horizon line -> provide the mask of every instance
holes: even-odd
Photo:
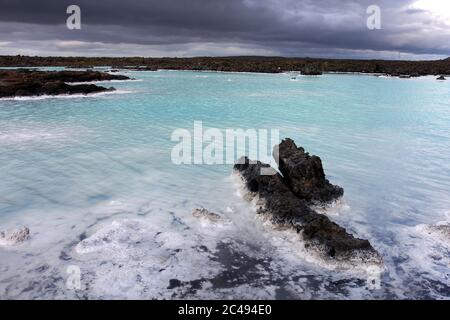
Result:
[[[72,59],[76,58],[93,59],[196,59],[200,58],[215,59],[246,58],[254,58],[281,59],[294,60],[299,59],[305,60],[309,59],[314,60],[330,60],[353,61],[394,61],[399,62],[403,61],[408,62],[433,62],[450,60],[450,56],[446,58],[438,59],[419,60],[401,59],[393,60],[395,59],[371,58],[327,58],[323,57],[299,56],[294,56],[264,55],[238,55],[216,56],[207,56],[203,55],[195,56],[185,56],[181,57],[177,56],[165,56],[161,57],[147,56],[87,56],[77,55],[69,56],[47,55],[23,55],[19,54],[15,55],[6,55],[0,54],[0,57],[12,57],[45,58],[49,58]]]

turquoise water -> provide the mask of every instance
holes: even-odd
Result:
[[[374,76],[329,74],[321,77],[299,77],[294,82],[289,74],[251,74],[160,71],[156,72],[129,72],[137,81],[106,83],[119,89],[116,93],[93,96],[0,100],[0,231],[28,225],[33,237],[22,245],[0,248],[0,298],[228,298],[448,298],[450,294],[450,244],[432,240],[416,226],[450,220],[450,83],[437,82],[433,76],[414,79],[379,78]],[[231,165],[174,165],[171,160],[171,133],[178,128],[193,130],[194,121],[202,121],[205,128],[280,129],[280,137],[290,137],[307,150],[321,157],[329,180],[345,188],[344,201],[327,211],[330,218],[349,229],[353,234],[368,239],[384,258],[385,268],[379,289],[367,290],[364,278],[352,270],[335,270],[305,257],[292,235],[269,228],[255,216],[253,208],[236,193],[237,186],[231,175]],[[193,219],[191,210],[202,206],[222,215],[228,223],[215,225]],[[83,289],[71,290],[66,285],[67,267],[72,265],[81,268]],[[76,246],[83,239],[105,234],[110,237],[106,244],[93,241],[89,252],[76,251]],[[170,279],[177,279],[183,285],[171,286]]]

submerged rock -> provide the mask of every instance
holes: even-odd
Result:
[[[206,219],[212,222],[218,222],[222,220],[221,216],[215,213],[211,212],[204,208],[197,208],[192,211],[192,215],[197,218],[201,218]]]
[[[438,77],[437,80],[446,80],[445,76],[442,75]]]
[[[251,162],[247,157],[241,158],[234,167],[234,172],[241,177],[248,192],[245,198],[254,200],[257,208],[257,214],[265,214],[274,225],[292,228],[300,234],[305,242],[306,248],[320,254],[322,258],[335,260],[340,262],[382,264],[382,258],[367,240],[355,238],[344,229],[332,221],[326,216],[318,213],[309,207],[311,198],[328,200],[342,193],[342,189],[331,188],[329,182],[324,180],[323,170],[317,159],[307,160],[312,158],[306,156],[302,148],[298,149],[291,139],[280,146],[280,164],[283,160],[284,177],[277,173],[273,175],[261,175],[261,170],[270,168],[269,164]],[[315,196],[306,197],[300,192],[301,198],[291,190],[292,181],[295,181],[296,190],[312,190],[304,194]],[[300,160],[311,161],[313,165],[306,165],[306,169],[311,166],[315,170],[313,175],[309,170],[304,170]],[[311,178],[315,182],[310,186]],[[318,183],[319,179],[323,183]],[[289,185],[286,181],[290,181]]]
[[[329,202],[343,196],[344,191],[341,187],[333,185],[326,179],[322,164],[320,157],[314,155],[310,156],[302,147],[298,148],[293,140],[289,139],[284,139],[278,147],[274,149],[274,156],[278,163],[279,169],[283,176],[283,180],[290,188],[295,195],[309,202]]]
[[[419,229],[423,230],[427,235],[437,239],[438,240],[445,243],[450,244],[450,223],[439,223],[441,224],[431,225],[421,225],[420,224]]]
[[[6,245],[4,246],[19,244],[29,239],[30,235],[30,231],[28,227],[24,227],[24,228],[7,232],[6,231],[0,232],[0,245]]]

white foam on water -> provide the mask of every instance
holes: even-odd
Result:
[[[0,267],[3,271],[3,277],[17,280],[4,284],[0,283],[0,295],[25,298],[51,297],[68,298],[77,293],[67,289],[63,281],[52,281],[47,290],[41,286],[49,274],[60,279],[66,279],[66,268],[70,265],[78,266],[83,274],[82,284],[90,287],[79,292],[82,296],[87,295],[92,298],[169,298],[175,292],[167,289],[171,279],[178,279],[183,282],[212,277],[223,269],[219,263],[210,260],[210,255],[214,250],[216,242],[215,238],[205,238],[180,220],[176,222],[166,209],[160,213],[155,205],[150,206],[152,212],[147,218],[127,219],[131,212],[140,212],[149,208],[139,199],[127,198],[110,200],[89,209],[70,212],[46,212],[46,219],[40,219],[38,212],[26,212],[4,221],[2,227],[14,229],[17,224],[30,226],[34,236],[21,246],[14,246],[14,252],[0,250]],[[81,241],[76,241],[81,233],[88,237]],[[33,286],[30,290],[26,289],[32,282]],[[215,234],[220,237],[217,228]],[[207,249],[199,249],[200,245]]]
[[[60,133],[56,135],[48,132],[40,132],[36,130],[21,130],[18,132],[0,132],[0,143],[10,144],[14,144],[22,142],[32,141],[39,140],[45,140],[52,139],[57,137],[60,138],[65,136]]]
[[[73,99],[82,98],[99,97],[108,95],[123,94],[128,94],[133,93],[136,91],[128,90],[115,90],[113,91],[108,91],[95,93],[85,94],[73,94],[51,95],[28,96],[8,97],[0,98],[0,101],[32,101],[36,100],[59,99]]]
[[[40,142],[46,142],[65,141],[74,139],[83,134],[85,134],[90,131],[84,127],[72,125],[71,126],[63,125],[46,125],[38,123],[28,122],[20,122],[16,123],[0,122],[0,145],[16,145],[25,143]]]
[[[221,219],[218,221],[211,221],[210,219],[203,217],[199,217],[201,218],[197,218],[201,227],[204,228],[209,228],[213,227],[218,228],[230,228],[233,222],[231,220],[227,219]]]
[[[440,221],[434,225],[430,225],[422,224],[415,226],[415,230],[423,236],[431,239],[437,243],[441,244],[450,248],[450,221]]]
[[[73,82],[69,82],[66,84],[73,85],[92,84],[119,83],[137,82],[141,82],[144,80],[142,79],[125,79],[121,80],[115,79],[113,80],[103,80],[95,81]],[[114,74],[116,74],[115,72]]]
[[[381,245],[382,251],[390,253],[385,255],[386,263],[391,266],[388,271],[388,284],[393,293],[399,298],[406,299],[416,298],[419,295],[428,299],[442,299],[449,296],[450,292],[450,274],[449,270],[450,262],[450,250],[449,241],[444,239],[439,236],[440,232],[432,225],[421,224],[413,227],[396,227],[392,229],[392,239],[396,244],[395,246]]]
[[[257,219],[261,221],[270,236],[270,239],[273,245],[279,248],[280,252],[285,252],[287,260],[289,258],[296,257],[298,264],[300,259],[325,269],[345,273],[357,277],[366,278],[368,274],[376,270],[380,273],[385,272],[385,266],[377,263],[370,263],[372,262],[362,263],[363,259],[359,259],[356,256],[354,261],[337,261],[333,259],[326,259],[318,252],[306,248],[305,243],[300,234],[291,228],[286,227],[286,228],[275,225],[271,222],[269,216],[257,215]]]
[[[313,205],[311,208],[317,212],[328,216],[335,216],[335,217],[339,216],[343,213],[347,213],[350,209],[350,205],[346,202],[344,197],[342,197],[336,200],[335,200],[328,204]]]
[[[15,241],[4,238],[1,238],[0,236],[0,247],[11,247],[16,245],[19,244]]]
[[[116,220],[102,228],[91,236],[77,244],[75,251],[85,263],[95,263],[95,278],[89,283],[90,293],[103,298],[117,298],[125,296],[129,298],[141,298],[145,297],[162,298],[170,298],[174,291],[166,290],[171,279],[184,283],[203,278],[209,278],[219,273],[222,269],[221,265],[210,260],[210,252],[198,249],[200,243],[214,251],[214,242],[199,239],[197,235],[186,232],[162,228],[144,220],[127,220]]]
[[[0,238],[0,247],[12,246],[10,245],[14,244],[9,241],[5,239]]]
[[[33,233],[32,238],[7,256],[0,250],[1,261],[0,267],[9,269],[4,273],[4,277],[22,277],[5,286],[0,283],[0,294],[8,293],[7,297],[36,298],[73,298],[74,294],[93,299],[120,298],[150,299],[173,298],[248,298],[265,299],[277,297],[279,290],[288,292],[289,296],[306,298],[314,296],[305,283],[298,276],[316,278],[323,283],[323,287],[310,290],[335,298],[339,293],[330,293],[327,288],[328,278],[338,281],[357,277],[364,279],[364,271],[347,270],[336,268],[332,270],[303,251],[302,244],[297,234],[289,230],[275,230],[272,226],[264,225],[253,211],[251,205],[230,192],[230,196],[224,197],[224,203],[232,204],[231,210],[224,205],[222,210],[211,206],[211,210],[232,221],[225,229],[219,224],[203,224],[191,214],[192,206],[158,209],[158,202],[162,204],[162,196],[157,196],[156,201],[147,206],[142,199],[148,197],[143,194],[136,198],[116,198],[96,204],[88,209],[69,212],[46,212],[46,219],[41,219],[38,213],[25,213],[10,220],[9,227],[14,228],[16,224],[29,226]],[[83,288],[79,293],[66,289],[64,281],[54,281],[52,277],[66,279],[66,268],[70,265],[79,266],[82,273]],[[360,298],[371,293],[355,290],[351,294]],[[137,217],[133,212],[145,212],[150,210],[145,217]],[[64,252],[71,260],[61,260],[59,252]],[[79,234],[85,234],[86,238],[78,241]],[[32,290],[24,291],[32,283]],[[229,257],[228,249],[235,253]],[[45,281],[50,276],[51,285]],[[228,183],[233,179],[227,178],[224,182]],[[218,258],[225,253],[225,258]]]

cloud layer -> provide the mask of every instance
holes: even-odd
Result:
[[[433,5],[424,4],[423,0],[256,0],[110,0],[106,1],[78,0],[74,1],[58,0],[0,0],[0,54],[119,56],[186,56],[209,55],[267,55],[378,58],[397,58],[400,51],[403,58],[436,58],[450,55],[450,3],[446,0],[433,0]],[[82,14],[82,30],[67,30],[65,23],[67,18],[66,9],[71,4],[80,5]],[[381,8],[382,30],[369,30],[366,26],[367,17],[366,8],[374,4]]]

